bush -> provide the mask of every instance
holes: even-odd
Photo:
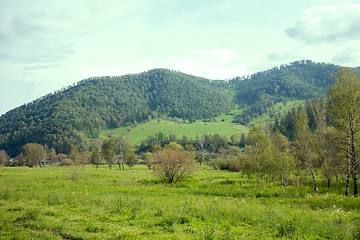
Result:
[[[236,159],[234,159],[230,162],[229,166],[229,170],[232,172],[238,172],[240,171],[242,166],[241,167],[241,163],[240,160]]]
[[[169,183],[175,182],[181,182],[188,178],[192,172],[194,172],[196,167],[194,157],[192,154],[179,149],[166,149],[159,152],[155,155],[156,162],[155,163],[155,171],[163,178]]]
[[[74,162],[70,159],[63,159],[62,161],[61,159],[60,166],[70,166],[74,164]]]
[[[212,160],[211,165],[214,169],[219,170],[227,170],[229,169],[230,159],[226,157],[218,157]]]

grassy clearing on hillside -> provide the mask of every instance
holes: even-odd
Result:
[[[178,139],[182,139],[182,136],[185,135],[189,138],[193,138],[195,141],[197,133],[200,137],[203,133],[210,134],[218,133],[219,135],[229,137],[237,133],[248,133],[248,127],[232,123],[229,121],[224,121],[230,117],[226,115],[221,115],[216,122],[207,122],[197,121],[191,124],[187,123],[185,124],[181,122],[179,123],[172,121],[160,119],[160,123],[158,120],[153,120],[149,122],[129,127],[122,127],[114,129],[109,129],[101,131],[100,136],[101,138],[105,138],[109,135],[117,137],[122,136],[126,137],[133,143],[140,143],[142,139],[147,139],[147,137],[155,134],[161,132],[167,136],[172,133],[176,133]]]
[[[0,239],[274,239],[278,238],[291,239],[358,239],[360,235],[360,203],[359,199],[331,193],[332,189],[317,195],[312,194],[312,187],[296,186],[287,188],[285,193],[281,192],[280,186],[276,183],[260,189],[255,180],[236,173],[200,168],[196,175],[181,185],[172,185],[164,184],[144,166],[136,166],[134,170],[110,170],[104,166],[98,169],[92,166],[71,166],[69,167],[23,168],[0,168]]]
[[[139,144],[143,139],[147,139],[147,137],[161,132],[167,136],[173,133],[175,133],[180,140],[184,134],[195,141],[196,135],[211,134],[217,133],[221,136],[225,136],[229,138],[233,135],[240,137],[242,133],[248,134],[249,127],[259,124],[272,121],[272,120],[267,112],[251,120],[246,126],[234,123],[232,123],[234,116],[241,113],[243,109],[234,109],[228,114],[222,114],[217,116],[213,122],[207,122],[197,121],[193,123],[184,123],[181,119],[177,122],[161,119],[159,123],[157,119],[144,123],[140,123],[136,125],[111,129],[105,129],[100,132],[100,138],[105,138],[110,135],[116,137],[122,136],[128,138],[132,143]],[[276,103],[270,111],[274,113],[274,115],[282,115],[292,108],[304,103],[304,101],[295,100],[293,101],[288,101],[285,106],[283,103]]]
[[[270,111],[270,112],[265,113],[251,120],[247,125],[250,126],[258,125],[267,122],[271,122],[274,120],[270,117],[269,113],[271,112],[275,115],[279,115],[281,116],[285,114],[291,109],[294,107],[301,106],[303,106],[305,102],[304,100],[295,100],[293,101],[288,101],[284,104],[283,102],[275,104],[274,105]]]

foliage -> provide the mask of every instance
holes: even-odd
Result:
[[[273,156],[271,153],[271,146],[269,137],[263,132],[259,126],[255,126],[249,130],[249,145],[246,150],[248,161],[248,166],[252,171],[257,172],[258,180],[259,187],[261,187],[261,176],[264,176],[265,185],[268,180],[269,176],[267,175],[272,174],[274,164],[273,163]]]
[[[335,128],[339,131],[343,142],[345,146],[345,150],[348,160],[347,158],[348,179],[350,174],[350,169],[352,166],[354,189],[354,195],[358,195],[357,184],[358,156],[357,158],[358,147],[357,147],[359,138],[360,126],[360,81],[358,75],[349,68],[343,68],[342,70],[334,74],[335,84],[331,88],[329,92],[329,101],[331,118]],[[348,188],[347,186],[346,195],[348,194]]]
[[[36,164],[40,164],[45,158],[45,151],[43,146],[39,144],[35,143],[29,143],[25,145],[24,146],[24,152],[25,164],[30,167],[34,167]]]
[[[0,165],[5,165],[9,159],[9,157],[5,150],[0,150]]]
[[[110,170],[111,169],[113,164],[114,164],[115,152],[115,139],[113,138],[107,138],[109,139],[104,139],[102,145],[101,150],[101,154],[102,156],[105,160],[109,166]]]
[[[192,154],[182,150],[178,148],[172,148],[170,147],[156,153],[155,156],[156,161],[155,164],[155,171],[163,178],[169,183],[175,183],[179,182],[180,183],[186,179],[194,172],[195,168],[195,164],[194,157]]]
[[[204,79],[177,72],[164,69],[156,69],[147,72],[117,77],[102,77],[86,79],[66,89],[51,94],[15,109],[0,117],[0,149],[4,149],[13,157],[21,151],[21,146],[30,142],[34,142],[55,148],[57,152],[69,153],[71,146],[77,145],[81,151],[85,146],[85,137],[97,137],[101,128],[112,128],[144,121],[164,115],[183,119],[192,122],[196,119],[209,118],[221,113],[228,108],[229,98],[217,88],[216,84]]]
[[[275,103],[282,102],[286,102],[287,100],[300,99],[304,100],[324,96],[326,92],[333,82],[333,79],[329,76],[342,68],[331,64],[317,63],[307,60],[303,60],[284,65],[265,71],[259,72],[243,78],[236,78],[232,80],[236,87],[236,93],[235,100],[239,105],[244,107],[244,111],[234,121],[243,124],[249,123],[250,119],[268,111]]]

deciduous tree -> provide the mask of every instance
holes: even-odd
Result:
[[[360,127],[359,128],[360,120],[360,81],[358,75],[349,68],[344,68],[332,75],[335,80],[335,82],[329,93],[329,107],[333,124],[343,135],[343,141],[345,144],[347,164],[347,178],[346,197],[349,193],[349,182],[351,169],[353,174],[354,196],[358,196],[358,189],[357,185],[358,177],[357,171],[358,166],[357,153],[358,138]]]
[[[315,193],[318,193],[318,188],[315,175],[314,172],[314,160],[312,156],[313,147],[314,143],[313,141],[315,138],[314,134],[311,131],[308,125],[309,120],[307,115],[305,111],[301,111],[298,119],[295,124],[295,144],[297,151],[297,155],[298,159],[302,162],[304,167],[310,171],[314,185],[314,189]]]
[[[173,183],[181,182],[188,178],[194,171],[196,168],[196,166],[193,154],[187,152],[179,149],[168,148],[158,152],[155,154],[156,164],[156,172],[169,183]]]
[[[24,152],[24,156],[26,165],[30,167],[34,167],[35,165],[39,163],[45,159],[46,153],[43,146],[39,144],[35,143],[29,143],[23,146]]]
[[[102,156],[108,164],[110,169],[112,169],[112,166],[114,162],[115,154],[115,139],[111,137],[107,139],[104,139],[102,144],[101,153]]]

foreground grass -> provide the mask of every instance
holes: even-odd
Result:
[[[143,166],[138,166],[132,171],[110,170],[104,166],[98,169],[92,166],[28,168],[0,168],[0,239],[7,239],[274,239],[278,238],[303,239],[358,239],[360,235],[360,217],[359,213],[360,201],[352,197],[346,198],[330,190],[326,193],[314,195],[311,187],[288,187],[285,193],[281,193],[281,188],[276,184],[259,189],[254,181],[239,174],[202,168],[188,181],[179,185],[165,185],[150,171]]]

